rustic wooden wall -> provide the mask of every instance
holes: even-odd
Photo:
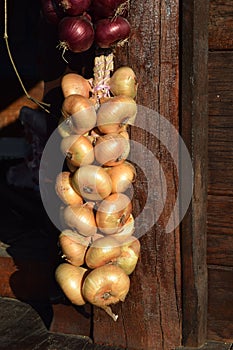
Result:
[[[232,136],[233,122],[233,10],[232,0],[211,0],[210,5],[209,28],[209,134],[208,153],[209,157],[208,174],[208,215],[207,228],[208,236],[207,255],[209,282],[208,325],[208,338],[220,340],[233,340],[233,334],[233,226],[233,202],[232,198],[233,190],[233,140]]]

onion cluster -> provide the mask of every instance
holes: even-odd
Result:
[[[124,300],[130,288],[130,280],[129,276],[134,270],[138,261],[140,250],[140,242],[134,235],[135,230],[132,200],[133,185],[136,175],[136,170],[133,164],[127,160],[130,150],[128,126],[133,124],[137,113],[137,106],[135,100],[137,89],[136,77],[132,69],[128,67],[120,67],[109,78],[108,84],[110,93],[106,96],[101,96],[99,90],[87,80],[75,73],[68,73],[60,80],[64,98],[61,110],[62,116],[58,129],[61,136],[60,149],[65,158],[65,169],[58,174],[55,186],[56,192],[62,202],[61,219],[63,230],[59,236],[59,243],[64,261],[58,267],[56,271],[56,280],[69,300],[76,305],[83,305],[86,301],[103,309],[116,321],[117,315],[113,314],[110,305]]]
[[[46,20],[51,24],[57,26],[57,30],[59,43],[58,47],[63,50],[63,55],[66,50],[76,53],[87,51],[95,43],[97,47],[104,48],[111,48],[117,45],[121,45],[128,40],[130,33],[130,25],[126,17],[128,12],[129,0],[41,0],[42,12]]]

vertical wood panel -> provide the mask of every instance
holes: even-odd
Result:
[[[182,17],[181,38],[182,42],[181,53],[181,63],[182,67],[181,80],[182,87],[181,92],[181,120],[182,136],[188,147],[193,161],[194,179],[194,186],[192,202],[182,224],[182,272],[183,314],[183,345],[190,347],[198,347],[204,344],[206,339],[207,319],[207,276],[206,253],[206,214],[207,192],[207,151],[208,117],[207,81],[208,75],[207,66],[208,58],[208,1],[196,0],[189,1],[183,0],[181,9]]]
[[[178,229],[169,234],[165,233],[165,227],[177,194],[177,178],[174,163],[169,154],[162,146],[160,142],[149,134],[137,128],[131,127],[131,138],[151,150],[159,160],[165,174],[169,193],[169,201],[166,201],[164,209],[159,221],[149,232],[140,239],[142,247],[141,257],[135,272],[131,275],[131,287],[125,303],[116,305],[113,309],[120,315],[118,320],[115,324],[100,310],[94,308],[94,341],[98,343],[103,342],[124,347],[128,349],[167,350],[173,349],[181,344],[180,252]],[[162,1],[131,1],[129,18],[132,29],[132,34],[128,44],[125,48],[116,51],[116,66],[126,64],[131,66],[135,71],[139,81],[139,89],[137,99],[137,103],[158,112],[176,126],[178,126],[178,64],[178,28],[179,12],[178,1],[174,0]],[[137,189],[134,195],[134,211],[140,211],[146,196],[146,183],[143,183],[143,179],[139,174],[136,185]],[[144,165],[149,171],[151,176],[155,176],[153,165],[144,161]],[[155,214],[153,207],[147,217],[152,220]],[[170,143],[174,141],[167,134],[167,139]],[[143,159],[143,154],[138,154],[138,159]],[[153,187],[148,191],[157,191]]]

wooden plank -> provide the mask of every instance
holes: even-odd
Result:
[[[227,195],[232,195],[233,182],[232,178],[233,166],[232,168],[233,152],[232,130],[233,126],[232,116],[233,110],[232,106],[233,96],[233,91],[232,87],[233,81],[233,71],[232,67],[233,63],[233,56],[232,52],[210,52],[209,55],[209,142],[208,146],[209,160],[209,176],[208,191],[210,194]]]
[[[210,234],[208,228],[207,245],[207,260],[208,264],[214,265],[229,266],[233,266],[233,236],[226,235],[222,234],[222,230],[220,227],[218,230],[220,234]],[[232,233],[232,228],[231,231]]]
[[[208,198],[208,219],[207,223],[208,227],[208,232],[211,236],[211,234],[228,235],[232,238],[233,232],[233,199],[231,196],[209,195]]]
[[[120,346],[129,349],[173,349],[181,343],[180,255],[179,244],[179,229],[166,235],[165,227],[176,194],[177,180],[173,163],[169,154],[155,138],[142,130],[132,127],[131,132],[131,138],[149,149],[157,156],[165,174],[168,188],[170,201],[167,201],[160,221],[140,239],[142,247],[140,260],[134,273],[130,276],[131,282],[130,291],[124,303],[113,306],[113,310],[120,316],[114,324],[102,310],[94,308],[94,342],[99,343],[107,343]],[[157,2],[151,1],[140,1],[131,3],[129,18],[132,29],[132,35],[126,47],[118,49],[115,56],[116,66],[127,64],[134,69],[139,82],[139,87],[137,99],[137,103],[160,113],[176,126],[178,126],[178,1],[174,0],[167,2],[162,0]],[[145,179],[139,174],[137,178],[136,190],[134,194],[134,210],[136,214],[143,208],[143,204],[147,196],[147,189]],[[144,161],[144,165],[154,178],[153,165]],[[152,221],[155,213],[152,207],[147,219]],[[138,158],[143,161],[143,154],[138,154]],[[158,182],[158,187],[162,184]]]
[[[213,266],[209,266],[208,273],[208,283],[209,281],[208,288],[208,339],[220,341],[233,342],[233,292],[232,288],[233,284],[233,268],[219,267]]]
[[[181,92],[181,128],[182,136],[189,149],[192,158],[194,173],[193,185],[194,184],[192,203],[182,223],[182,276],[183,320],[183,345],[189,347],[198,347],[203,345],[206,340],[207,316],[207,278],[206,255],[206,215],[207,193],[207,170],[208,160],[207,156],[208,128],[208,99],[207,94],[208,72],[208,24],[206,20],[208,17],[208,1],[183,1],[182,7],[181,62],[182,71]]]
[[[217,342],[209,341],[208,343],[207,341],[201,349],[204,350],[232,350],[232,344],[230,343]],[[187,347],[184,347],[180,348],[175,349],[177,350],[194,350],[193,348]]]
[[[209,79],[208,94],[209,92],[209,115],[217,117],[213,121],[213,122],[218,121],[224,123],[221,125],[228,125],[227,123],[231,122],[230,126],[232,126],[232,119],[230,119],[233,110],[232,103],[232,97],[233,67],[233,51],[224,51],[222,52],[209,52],[209,61],[208,65]],[[211,117],[210,120],[210,126],[215,125],[217,124],[213,123]],[[227,117],[226,120],[222,118],[223,116]]]
[[[219,50],[232,49],[233,45],[233,8],[231,0],[210,0],[209,27],[209,46],[211,50]]]

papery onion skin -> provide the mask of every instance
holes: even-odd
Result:
[[[84,198],[88,200],[98,201],[110,195],[112,189],[112,185],[110,177],[102,167],[94,165],[88,165],[79,168],[74,174],[72,178],[72,185],[77,192]]]
[[[65,17],[59,22],[58,29],[58,37],[60,42],[59,47],[65,50],[70,50],[71,52],[78,53],[86,51],[91,47],[94,41],[94,37],[95,35],[92,23],[84,16],[78,16],[74,17]]]
[[[126,222],[130,215],[132,211],[132,205],[131,201],[129,197],[122,193],[114,193],[109,196],[102,201],[99,205],[97,209],[96,216],[96,222],[99,230],[105,234],[112,234],[117,233],[120,229]]]
[[[116,263],[116,264],[124,270],[127,275],[130,275],[135,269],[139,258],[140,250],[140,244],[139,240],[132,236],[132,237],[129,238],[122,244],[121,249],[121,253],[118,258],[117,256]]]
[[[63,256],[62,256],[66,261],[75,266],[80,266],[84,264],[85,258],[85,254],[86,252],[91,239],[90,237],[85,237],[72,230],[66,229],[61,232],[58,239],[61,250],[62,250]]]
[[[130,286],[130,279],[120,267],[111,264],[99,267],[93,270],[88,274],[83,283],[82,292],[85,299],[92,304],[103,308],[108,305],[117,303],[120,301],[124,301],[129,290]]]
[[[110,90],[114,96],[121,95],[130,96],[128,97],[135,98],[137,94],[138,84],[135,73],[134,72],[131,67],[123,66],[115,70],[109,81]]]
[[[96,19],[112,17],[118,13],[118,9],[120,9],[120,7],[124,9],[123,13],[125,13],[127,9],[128,1],[126,0],[92,0],[92,2],[90,10],[93,15],[94,18]]]
[[[67,206],[63,211],[63,219],[67,226],[78,231],[81,235],[86,236],[92,236],[96,234],[97,230],[95,219],[95,216],[92,208],[91,208],[87,205],[83,204],[85,205],[79,205]]]
[[[58,174],[56,178],[55,186],[55,190],[58,196],[62,201],[64,204],[69,205],[82,204],[83,202],[83,198],[76,192],[72,186],[71,181],[71,173],[67,171],[63,171]]]
[[[71,128],[75,131],[74,132],[80,135],[88,132],[95,127],[97,118],[95,108],[91,101],[87,98],[81,95],[77,94],[68,95],[64,100],[62,104],[62,114],[65,118],[69,118],[71,124]]]
[[[99,109],[97,113],[97,124],[98,128],[101,132],[105,134],[112,133],[119,133],[124,130],[125,130],[125,126],[129,124],[133,125],[136,117],[137,111],[137,105],[134,99],[130,97],[122,95],[118,95],[120,96],[115,96],[110,99],[102,104],[101,104]]]
[[[117,16],[113,19],[106,18],[98,20],[95,24],[95,41],[97,45],[101,48],[111,48],[115,46],[120,45],[128,39],[131,31],[130,25],[127,19],[121,16]]]
[[[102,266],[108,263],[113,263],[119,257],[121,253],[121,249],[120,244],[117,240],[112,237],[108,236],[102,238],[100,238],[94,241],[87,251],[85,259],[85,261],[88,267],[92,269]]]
[[[73,165],[78,167],[80,166],[84,166],[93,163],[94,159],[94,150],[92,144],[90,140],[84,136],[80,135],[71,135],[67,137],[62,139],[61,144],[61,148],[62,152],[70,161]]]
[[[95,157],[95,158],[98,163],[102,165],[109,166],[115,166],[121,163],[123,163],[128,156],[130,151],[130,147],[129,140],[117,133],[110,133],[98,138],[97,139],[94,149]]]
[[[82,291],[83,283],[87,269],[86,269],[82,267],[77,267],[72,265],[68,263],[61,263],[56,269],[55,274],[55,278],[57,282],[61,288],[68,299],[75,305],[84,305],[86,302],[84,298],[83,299]]]
[[[130,163],[127,161],[125,161],[120,164],[112,167],[108,167],[106,170],[110,177],[112,181],[112,191],[113,193],[118,192],[125,192],[132,184],[135,180],[136,176],[136,170],[134,166]]]
[[[61,82],[61,87],[63,94],[64,98],[70,95],[74,94],[78,94],[88,98],[90,97],[91,90],[91,86],[88,80],[86,79],[82,76],[76,73],[67,73],[62,77]]]
[[[129,217],[126,222],[117,232],[112,235],[112,237],[122,244],[123,243],[127,241],[133,235],[135,231],[135,227],[134,222],[135,222],[134,218],[132,214],[130,214]]]
[[[91,0],[55,0],[57,4],[62,10],[65,14],[71,16],[75,16],[83,14],[89,7],[91,3]]]
[[[54,0],[41,0],[41,6],[43,15],[47,22],[54,25],[58,25],[60,21],[64,16],[64,13],[59,8],[56,4]]]

